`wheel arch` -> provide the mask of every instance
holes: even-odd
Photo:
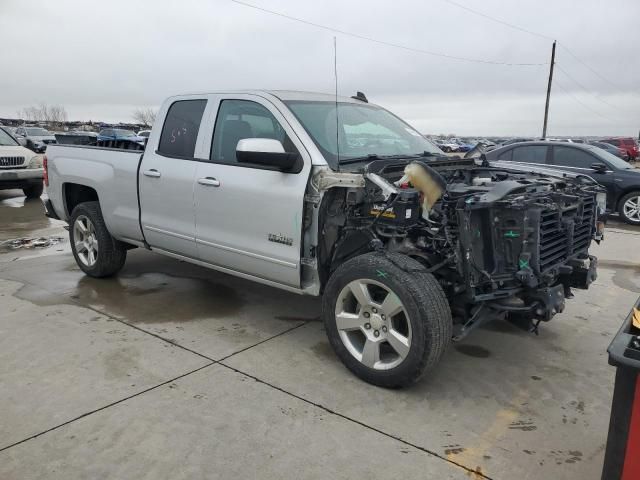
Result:
[[[93,188],[82,184],[68,182],[63,184],[62,189],[63,192],[64,206],[67,218],[70,218],[74,208],[81,203],[93,201],[100,202],[97,191]]]

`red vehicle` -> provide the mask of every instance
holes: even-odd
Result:
[[[634,138],[628,137],[620,137],[618,138],[610,138],[601,140],[602,142],[610,144],[615,146],[625,151],[627,156],[628,160],[635,160],[638,158],[639,152],[638,144]]]

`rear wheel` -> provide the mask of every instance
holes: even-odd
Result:
[[[622,198],[619,203],[619,213],[625,222],[635,225],[640,225],[640,192],[631,192]]]
[[[75,207],[70,218],[70,241],[73,254],[80,269],[88,275],[94,277],[105,277],[110,276],[118,272],[124,264],[126,259],[126,245],[112,237],[105,225],[98,202],[84,202]]]
[[[410,385],[420,378],[424,372],[436,364],[444,352],[451,339],[452,321],[448,302],[438,282],[420,263],[403,255],[371,253],[356,257],[346,262],[334,272],[327,285],[323,299],[323,315],[328,338],[335,352],[348,369],[365,381],[380,386],[394,388]]]
[[[27,199],[33,199],[38,198],[42,195],[43,191],[43,182],[33,183],[26,186],[22,188],[23,192]]]

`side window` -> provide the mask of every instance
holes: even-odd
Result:
[[[511,161],[512,159],[512,155],[513,149],[510,149],[505,152],[501,153],[498,157],[498,160],[507,161]]]
[[[215,125],[212,146],[210,154],[210,160],[217,163],[233,164],[237,163],[236,156],[236,148],[239,141],[248,138],[265,138],[278,140],[282,143],[286,152],[298,152],[280,124],[267,108],[253,101],[241,100],[223,100],[220,105]]]
[[[168,110],[161,134],[158,150],[159,154],[175,157],[186,158],[193,158],[198,134],[203,114],[207,101],[204,99],[196,100],[182,100],[174,102]]]
[[[580,168],[590,168],[591,164],[598,161],[594,157],[578,148],[558,147],[554,147],[554,162],[556,165]]]
[[[517,147],[513,149],[513,155],[512,160],[516,162],[544,164],[546,163],[547,150],[547,146],[536,145],[538,146],[527,146]]]

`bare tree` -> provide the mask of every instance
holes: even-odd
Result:
[[[132,118],[138,123],[150,127],[152,126],[155,120],[157,113],[154,109],[150,108],[138,108],[133,111]]]
[[[68,117],[67,113],[64,107],[60,105],[54,105],[50,106],[43,102],[36,106],[30,106],[18,111],[18,115],[25,120],[29,122],[45,122],[49,125],[55,127],[59,127],[67,121]]]

